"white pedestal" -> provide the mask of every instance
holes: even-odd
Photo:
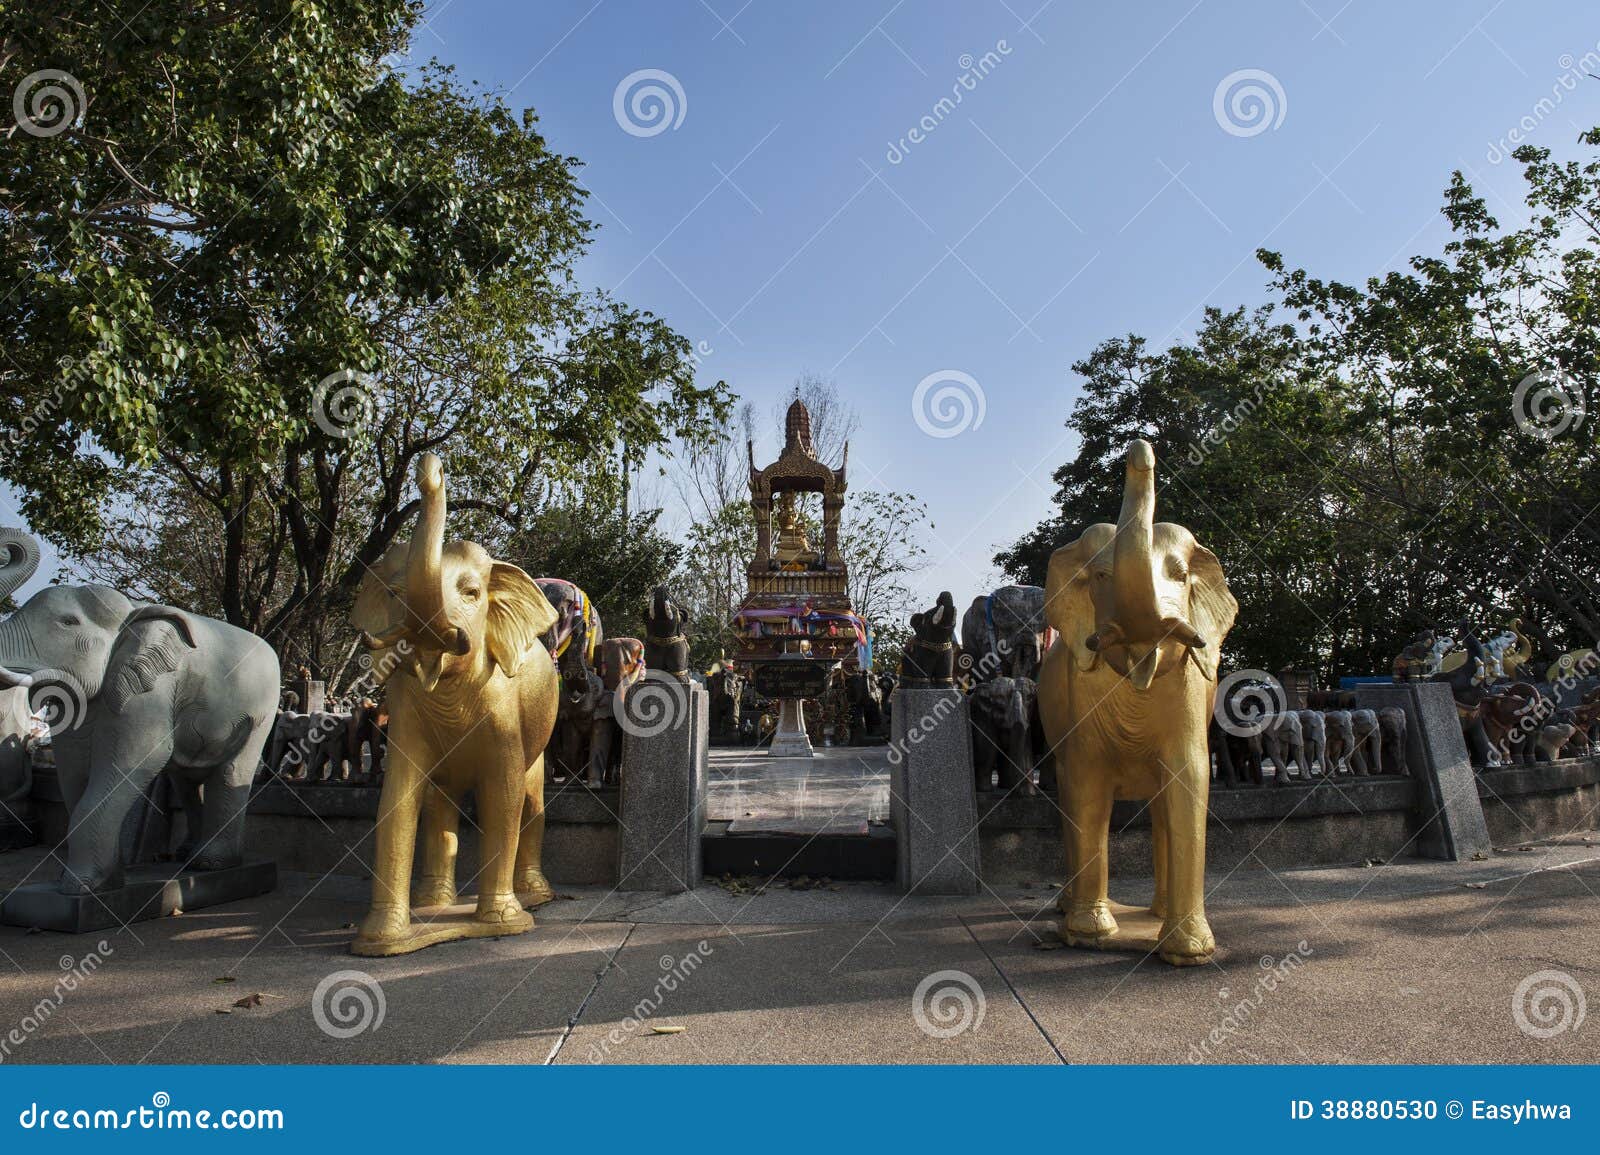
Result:
[[[780,702],[779,720],[770,750],[770,757],[814,757],[814,751],[805,727],[804,699],[785,699]]]

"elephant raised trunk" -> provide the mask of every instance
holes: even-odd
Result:
[[[9,597],[31,578],[36,571],[41,559],[41,551],[37,540],[22,530],[15,528],[0,528],[0,602]]]
[[[1153,560],[1154,486],[1154,453],[1148,442],[1137,439],[1127,451],[1124,494],[1113,549],[1113,582],[1116,607],[1115,622],[1127,642],[1149,643],[1159,639],[1160,607],[1156,590]]]

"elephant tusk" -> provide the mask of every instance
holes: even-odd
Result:
[[[1201,660],[1194,646],[1188,646],[1185,651],[1186,657],[1190,659],[1205,679],[1211,681],[1213,676],[1211,672]]]
[[[1160,623],[1160,627],[1164,633],[1176,639],[1191,648],[1204,648],[1207,644],[1204,638],[1197,632],[1193,626],[1181,618],[1175,617],[1167,617]]]
[[[15,671],[0,665],[0,688],[28,688],[32,686],[34,679],[32,675]]]
[[[407,628],[403,625],[392,627],[376,635],[363,630],[360,634],[363,646],[371,650],[391,648],[407,636]]]

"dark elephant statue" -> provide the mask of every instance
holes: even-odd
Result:
[[[962,616],[960,635],[963,652],[972,662],[972,676],[977,683],[1001,676],[1037,679],[1048,627],[1044,616],[1045,590],[1036,586],[1009,585],[975,599]]]
[[[83,893],[118,888],[124,880],[123,833],[125,822],[140,810],[158,775],[165,771],[188,803],[184,860],[197,870],[237,866],[243,859],[246,803],[279,702],[279,663],[268,643],[244,630],[173,607],[137,602],[106,586],[55,586],[43,589],[0,625],[0,688],[23,687],[50,722],[57,770],[70,821],[62,892]],[[0,601],[15,591],[38,564],[35,546],[8,549],[0,573]],[[28,535],[5,530],[0,545],[11,546]]]
[[[673,598],[667,585],[657,585],[653,591],[651,601],[644,619],[646,629],[645,646],[645,663],[648,670],[673,677],[684,683],[689,682],[689,639],[684,631],[690,616]]]
[[[597,717],[605,692],[604,682],[585,658],[588,648],[586,634],[587,626],[581,619],[575,625],[570,641],[557,661],[559,680],[559,702],[554,731],[550,744],[555,753],[561,774],[570,780],[587,777],[591,785],[598,785],[592,770],[593,736]]]
[[[604,639],[603,627],[599,613],[586,593],[574,583],[560,578],[536,578],[535,583],[557,614],[557,621],[541,638],[552,658],[558,660],[564,654],[580,623],[583,627],[585,645],[582,657],[590,669],[596,665],[599,648]]]
[[[1408,775],[1409,769],[1406,749],[1407,729],[1407,718],[1404,710],[1396,707],[1387,707],[1377,710],[1379,726],[1382,768],[1386,774]]]
[[[717,669],[706,680],[709,701],[709,724],[711,733],[715,738],[734,738],[740,733],[744,679],[739,673],[724,664]]]
[[[902,653],[899,684],[907,688],[950,687],[954,685],[955,668],[954,637],[957,624],[953,596],[946,590],[940,594],[934,606],[927,610],[913,614],[910,621],[913,637],[906,642]]]
[[[1037,687],[1031,679],[999,677],[979,683],[968,696],[976,788],[981,791],[993,789],[996,775],[1000,790],[1020,789],[1022,793],[1034,793],[1032,774],[1035,757],[1032,723],[1037,710]]]
[[[603,690],[595,709],[589,760],[588,785],[592,788],[618,785],[623,747],[621,719],[627,692],[646,676],[644,645],[638,638],[607,638],[601,648],[600,676]]]
[[[878,735],[884,732],[884,716],[877,681],[868,671],[854,670],[845,674],[845,689],[852,711],[851,728],[867,735]]]

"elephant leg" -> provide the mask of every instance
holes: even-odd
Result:
[[[1174,965],[1195,965],[1207,961],[1215,951],[1215,940],[1204,913],[1204,864],[1207,805],[1206,783],[1195,774],[1195,781],[1181,781],[1175,776],[1165,784],[1152,806],[1160,809],[1167,831],[1168,856],[1167,869],[1169,906],[1162,925],[1160,952],[1162,959]],[[1181,760],[1171,763],[1182,766]]]
[[[425,792],[421,807],[421,838],[422,872],[413,889],[411,904],[416,907],[448,906],[455,902],[457,897],[456,866],[459,838],[460,800],[449,795],[435,784]]]
[[[433,757],[408,710],[395,717],[375,831],[372,904],[360,927],[358,938],[370,941],[390,941],[404,937],[410,925],[409,893],[420,807],[429,784],[427,772]]]
[[[144,805],[147,792],[171,756],[170,740],[154,750],[145,751],[142,758],[123,758],[115,747],[96,758],[90,770],[89,781],[71,815],[66,862],[58,888],[65,894],[82,894],[119,888],[123,884],[122,829],[134,807]]]
[[[521,813],[521,825],[516,854],[513,886],[519,901],[525,908],[541,905],[554,899],[554,892],[542,871],[542,851],[546,819],[544,800],[545,755],[541,754],[527,776],[526,790]]]
[[[204,846],[204,832],[207,828],[204,817],[204,810],[199,784],[177,771],[169,771],[169,776],[180,801],[185,821],[184,838],[174,853],[178,862],[187,864]]]
[[[611,742],[610,724],[608,719],[596,719],[591,731],[587,775],[587,784],[592,788],[600,788],[610,776]]]
[[[1067,901],[1062,938],[1099,939],[1115,933],[1117,924],[1110,910],[1108,898],[1108,844],[1112,797],[1106,784],[1092,779],[1079,767],[1078,773],[1061,777],[1064,841],[1068,848],[1068,884],[1062,895]]]
[[[507,764],[521,759],[520,742],[515,750],[506,749],[485,755],[499,764],[486,767],[478,777],[474,791],[481,834],[481,861],[476,921],[504,926],[507,933],[519,933],[533,926],[533,920],[517,899],[513,886],[517,852],[528,789],[526,772],[508,771]],[[510,747],[510,738],[501,740]]]
[[[1164,808],[1153,805],[1151,809],[1152,837],[1152,861],[1154,881],[1154,896],[1150,908],[1151,915],[1164,920],[1170,907],[1169,871],[1170,853],[1167,816]]]

